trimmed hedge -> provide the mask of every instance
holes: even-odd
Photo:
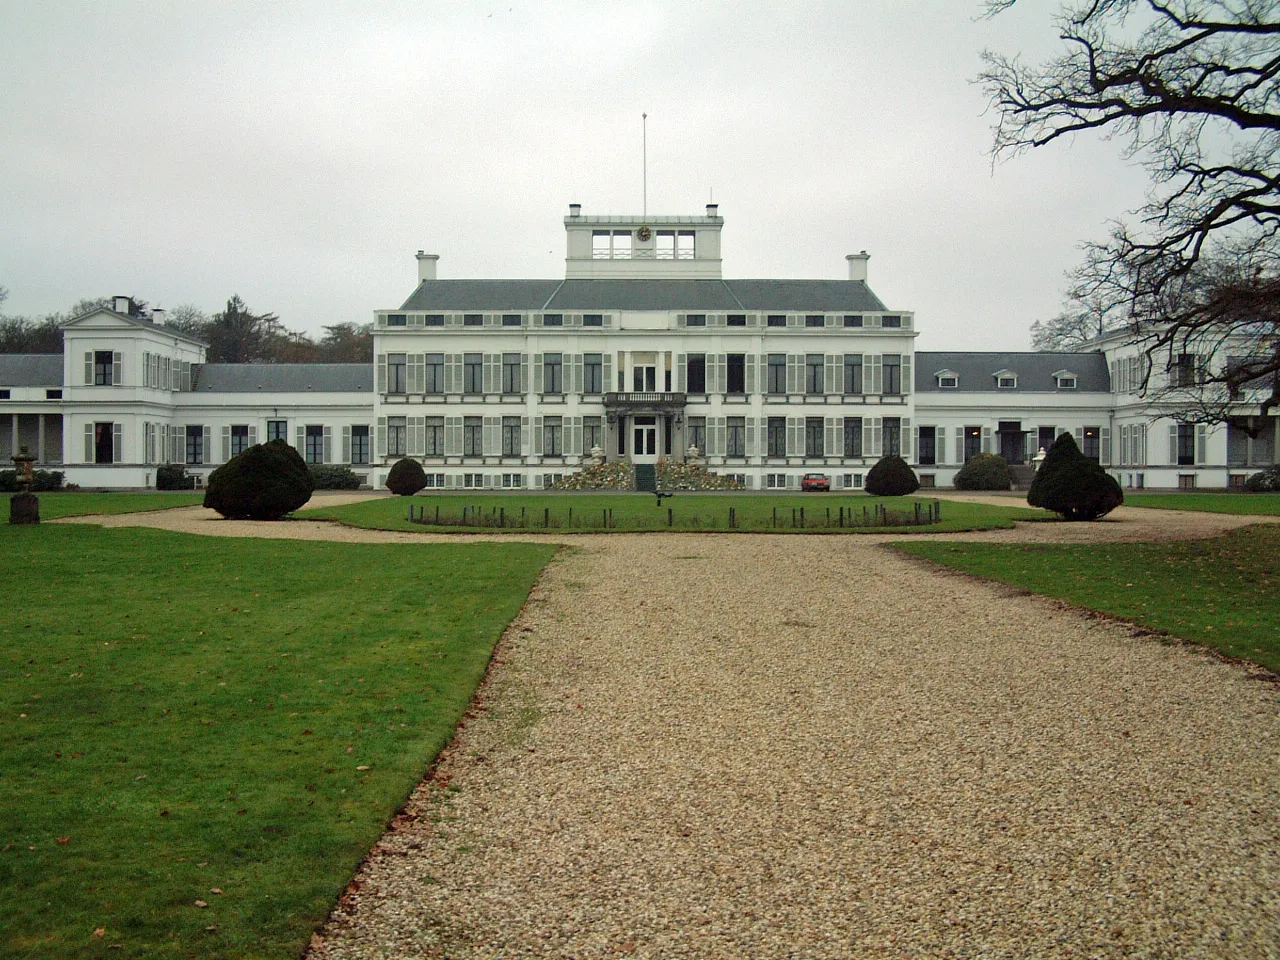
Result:
[[[394,464],[388,474],[386,481],[386,488],[397,495],[410,496],[418,492],[426,486],[426,475],[421,465],[417,460],[410,458],[403,458]]]
[[[1062,433],[1045,456],[1028,493],[1027,501],[1031,506],[1044,508],[1060,514],[1066,521],[1086,521],[1100,518],[1123,503],[1123,493],[1117,481],[1097,463],[1081,454],[1070,433]]]
[[[959,490],[982,491],[1008,491],[1012,485],[1012,475],[1007,462],[1002,456],[990,454],[978,454],[969,459],[957,473],[954,479],[954,487]]]
[[[919,482],[913,470],[901,456],[889,455],[882,458],[874,464],[865,479],[864,490],[869,494],[876,496],[900,496],[913,493],[919,489]]]
[[[190,490],[195,489],[195,477],[188,475],[186,468],[180,465],[162,465],[156,471],[156,490]]]
[[[363,482],[361,477],[345,466],[321,465],[310,465],[309,470],[315,490],[357,490]]]
[[[263,444],[254,445],[212,472],[209,477],[203,506],[214,509],[227,519],[277,520],[302,506],[309,500],[313,490],[312,478],[307,466],[297,451],[283,440],[276,440]]]
[[[1245,483],[1245,489],[1250,492],[1280,492],[1280,465],[1275,465],[1249,476]]]
[[[64,488],[65,473],[59,471],[33,470],[32,493],[56,491]],[[0,475],[0,493],[18,493],[21,489],[18,480],[17,470],[1,470]]]

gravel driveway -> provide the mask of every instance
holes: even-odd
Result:
[[[502,645],[476,711],[369,860],[312,951],[314,958],[455,958],[1280,957],[1280,690],[1242,669],[1006,589],[939,572],[884,550],[873,537],[620,535],[579,538],[550,565]],[[986,539],[1041,538],[1047,529],[1125,540],[1146,524],[1145,535],[1202,535],[1239,524],[1241,518],[1137,510],[1158,517],[974,535]],[[365,539],[379,534],[286,523],[280,533]]]

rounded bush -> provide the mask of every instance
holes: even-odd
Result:
[[[1250,492],[1280,492],[1280,465],[1275,465],[1249,476],[1245,483],[1245,489]]]
[[[912,493],[919,489],[919,482],[913,470],[900,456],[890,455],[881,458],[870,470],[865,479],[864,488],[867,493],[877,496],[900,496]]]
[[[1123,493],[1117,481],[1098,464],[1081,453],[1070,434],[1061,434],[1046,455],[1028,492],[1027,501],[1032,507],[1040,507],[1058,513],[1067,521],[1087,521],[1102,517],[1123,503]]]
[[[355,490],[359,488],[362,482],[360,477],[349,468],[345,466],[325,465],[311,465],[309,469],[315,490]]]
[[[990,454],[978,454],[967,461],[954,477],[954,487],[960,490],[983,491],[1008,491],[1012,485],[1012,477],[1007,461],[1001,456]]]
[[[277,520],[304,505],[312,495],[313,487],[311,476],[301,456],[282,439],[251,447],[210,474],[204,499],[204,506],[214,509],[227,519]]]
[[[397,495],[411,496],[426,486],[426,475],[420,463],[416,460],[409,458],[403,458],[394,464],[388,474],[386,481],[386,488]]]
[[[156,473],[156,490],[191,490],[195,488],[195,478],[187,473],[185,466],[177,465],[160,465]]]

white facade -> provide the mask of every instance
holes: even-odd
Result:
[[[1091,354],[916,352],[916,319],[911,311],[886,307],[868,287],[866,252],[847,256],[847,277],[839,280],[735,280],[722,278],[721,218],[713,205],[700,217],[586,217],[575,204],[566,220],[566,271],[559,280],[440,280],[435,255],[417,252],[419,285],[401,307],[375,311],[374,365],[206,365],[203,343],[128,314],[127,301],[68,323],[63,358],[0,356],[0,458],[23,445],[85,487],[148,487],[162,463],[180,463],[201,478],[247,445],[282,436],[310,462],[350,465],[376,488],[401,455],[421,459],[433,488],[538,489],[578,470],[598,445],[607,458],[641,463],[695,456],[715,471],[739,476],[750,489],[797,489],[804,472],[826,472],[836,488],[859,488],[868,468],[883,454],[897,452],[914,465],[925,486],[949,486],[965,458],[991,451],[1023,465],[1056,434],[1068,431],[1127,487],[1225,487],[1273,461],[1280,444],[1276,416],[1241,427],[1179,423],[1139,392],[1140,349],[1120,337],[1102,340]]]

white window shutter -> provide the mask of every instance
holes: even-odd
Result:
[[[869,419],[871,424],[871,457],[880,458],[883,454],[883,417],[874,417]]]
[[[582,353],[572,355],[573,382],[571,392],[578,394],[582,394],[584,390],[584,361]]]
[[[344,425],[342,429],[342,434],[341,463],[351,463],[351,445],[352,429],[350,425]]]
[[[250,446],[257,445],[257,434],[256,425],[252,424],[248,426],[248,442]]]
[[[1074,430],[1074,438],[1078,449],[1083,449],[1084,430],[1082,426],[1077,426]],[[984,452],[986,452],[986,447],[984,442]]]
[[[446,455],[458,456],[462,454],[463,446],[463,417],[445,417],[445,449]]]
[[[113,352],[112,357],[112,381],[113,385],[120,385],[123,383],[122,374],[122,352]]]
[[[582,455],[586,453],[582,448],[583,441],[582,420],[582,416],[576,416],[571,418],[569,427],[570,435],[566,444],[566,454],[573,456]]]
[[[604,353],[602,357],[602,393],[608,393],[615,392],[616,388],[612,378],[612,353]]]
[[[543,427],[543,417],[534,417],[533,426],[533,455],[537,456],[542,454],[543,439],[542,435]]]
[[[84,384],[89,385],[94,385],[94,356],[92,352],[86,351],[84,355]]]
[[[834,456],[839,449],[839,439],[837,435],[837,418],[833,417],[825,417],[825,424],[824,455],[829,456]]]
[[[299,454],[305,457],[305,425],[297,425],[295,434],[296,440],[295,448]]]
[[[425,394],[425,375],[426,357],[425,353],[409,354],[407,361],[408,371],[407,386],[407,392],[413,394]]]
[[[231,428],[228,424],[221,427],[221,462],[226,462],[230,460]]]
[[[151,387],[151,353],[144,351],[142,355],[142,376],[140,379],[140,385],[146,387]]]
[[[539,353],[534,355],[533,360],[533,393],[541,395],[543,392],[543,365],[544,359],[543,354]]]
[[[186,392],[191,391],[192,387],[191,364],[188,360],[181,363],[181,380],[179,390]]]
[[[745,421],[745,455],[748,457],[753,457],[757,455],[755,433],[756,435],[756,422],[755,418],[748,417]]]
[[[863,354],[862,359],[862,393],[867,394],[879,391],[872,391],[872,386],[874,379],[874,369],[873,356],[870,354]]]
[[[883,379],[882,375],[883,369],[882,355],[872,355],[872,383],[866,391],[875,394],[883,394]]]
[[[118,463],[123,462],[123,425],[119,423],[115,423],[112,427],[113,453],[113,462]]]
[[[522,394],[527,394],[529,390],[530,377],[529,376],[529,354],[522,354],[520,362],[520,390]]]
[[[1207,462],[1207,425],[1203,424],[1198,424],[1196,432],[1196,464],[1203,464]]]
[[[874,456],[875,442],[875,434],[876,432],[873,418],[865,417],[862,422],[863,439],[862,446],[862,457],[869,458]]]
[[[408,456],[419,457],[425,456],[426,443],[425,438],[425,417],[407,417],[406,422],[406,450]]]
[[[789,417],[787,421],[787,447],[786,452],[788,456],[802,456],[804,451],[803,418]]]
[[[333,463],[332,427],[328,425],[323,427],[323,463],[328,464]]]
[[[988,455],[991,451],[992,433],[990,426],[983,426],[981,438],[981,452]]]
[[[1109,427],[1100,427],[1100,463],[1108,466],[1111,462],[1111,432]]]
[[[1169,463],[1175,466],[1178,462],[1178,426],[1176,423],[1169,426]]]
[[[903,354],[901,360],[901,392],[905,395],[910,394],[913,390],[912,363],[912,357],[908,354]]]
[[[376,420],[376,456],[379,460],[385,459],[387,455],[388,438],[387,417],[378,417]]]
[[[824,355],[824,393],[828,394],[832,394],[840,392],[836,388],[836,376],[837,364],[840,358],[834,355]]]
[[[757,392],[756,382],[755,355],[747,354],[744,359],[744,389],[747,394],[753,394]]]
[[[530,422],[530,417],[521,417],[521,427],[520,448],[522,456],[529,456],[531,451]]]
[[[90,464],[95,462],[95,440],[94,433],[95,427],[93,423],[86,423],[84,433],[84,462]]]
[[[803,359],[801,355],[787,354],[787,382],[786,386],[788,394],[797,394],[801,392],[802,381]]]
[[[501,356],[493,354],[483,354],[483,389],[486,394],[496,394],[500,392],[500,366]],[[487,320],[490,315],[486,315]]]
[[[484,417],[482,428],[482,451],[485,456],[495,456],[500,454],[500,418],[494,417]]]
[[[376,358],[376,392],[384,395],[387,391],[387,359],[385,354],[379,354]]]
[[[202,436],[201,463],[208,463],[212,462],[212,427],[206,424],[202,429]]]
[[[900,443],[901,455],[904,460],[911,462],[913,458],[912,452],[913,448],[912,444],[913,434],[910,418],[903,418],[901,421]]]
[[[682,393],[687,392],[687,355],[682,353],[677,355],[676,360],[676,375],[675,392]]]

